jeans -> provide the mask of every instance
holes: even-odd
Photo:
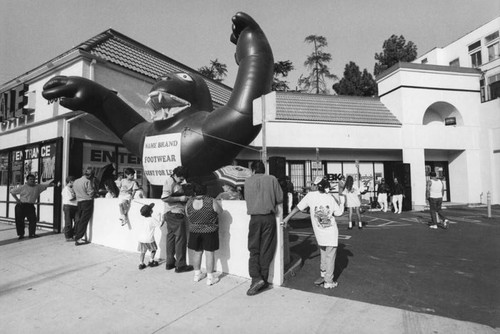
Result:
[[[94,204],[93,200],[85,200],[77,202],[77,211],[75,219],[75,232],[74,236],[75,240],[81,239],[85,235],[87,228],[89,222],[92,216],[93,212],[93,204]]]
[[[336,258],[337,247],[333,246],[319,246],[320,250],[320,256],[321,260],[320,267],[321,272],[325,272],[324,280],[328,283],[333,283],[334,279],[335,260]]]
[[[269,268],[274,256],[277,242],[276,237],[276,221],[275,214],[273,213],[266,215],[251,215],[249,226],[248,243],[248,249],[250,253],[249,264],[249,274],[252,279],[252,284],[260,280],[261,279],[267,282],[269,274]]]
[[[429,198],[428,201],[429,201],[431,220],[432,218],[432,225],[438,225],[439,222],[441,218],[441,220],[445,220],[447,218],[441,213],[442,199],[443,198]]]
[[[176,268],[182,267],[186,265],[186,251],[187,241],[186,220],[184,214],[168,212],[164,214],[167,225],[166,251],[167,253],[166,264],[169,265],[175,264]]]
[[[36,229],[37,218],[35,209],[35,205],[30,203],[18,203],[15,207],[15,219],[17,235],[20,236],[24,236],[25,232],[25,224],[24,220],[27,218],[29,222],[29,236],[35,235]]]
[[[74,228],[76,219],[77,206],[73,205],[69,205],[65,204],[64,206],[63,204],[63,209],[65,225],[63,230],[64,236],[68,239],[72,238],[74,234]]]

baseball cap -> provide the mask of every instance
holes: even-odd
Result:
[[[152,208],[153,208],[155,204],[154,203],[150,203],[152,204],[142,206],[140,210],[141,215],[144,216],[148,215],[152,210]]]
[[[323,177],[321,176],[316,176],[316,177],[313,182],[313,184],[318,185],[323,179]]]
[[[318,186],[318,190],[323,191],[326,189],[330,188],[330,183],[322,177],[321,176],[317,176],[314,181],[313,183]]]

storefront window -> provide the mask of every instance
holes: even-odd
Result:
[[[8,194],[8,153],[3,152],[5,153],[0,153],[0,201],[6,201],[9,195]],[[6,214],[6,206],[4,205],[0,205],[0,216],[5,216]]]
[[[32,144],[1,153],[0,154],[0,203],[1,201],[0,217],[6,217],[14,219],[15,213],[14,209],[16,204],[13,197],[9,195],[9,190],[13,188],[18,187],[26,183],[26,175],[33,174],[37,183],[46,183],[56,178],[57,170],[57,141],[50,143],[42,143]],[[54,227],[54,220],[59,218],[54,213],[57,211],[55,197],[55,187],[50,187],[41,193],[37,206],[37,211],[39,222],[38,226],[47,227]]]
[[[40,147],[41,167],[41,177],[40,182],[44,183],[49,182],[55,178],[56,164],[56,144],[54,143],[52,144],[44,145]],[[54,203],[54,187],[50,187],[40,194],[40,203]],[[52,212],[49,216],[52,217]],[[39,216],[42,218],[42,215]]]
[[[10,186],[12,187],[16,187],[21,185],[24,184],[24,172],[23,151],[21,150],[17,150],[12,152],[12,166],[11,171]]]
[[[326,164],[327,176],[331,186],[331,191],[334,192],[338,193],[339,189],[338,185],[339,181],[342,176],[342,163],[338,162],[327,162]]]

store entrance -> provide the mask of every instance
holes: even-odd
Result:
[[[451,199],[450,197],[449,180],[449,176],[448,161],[426,161],[425,166],[426,180],[430,180],[429,173],[432,171],[436,172],[437,178],[442,180],[445,187],[443,201],[448,203]]]
[[[399,183],[403,185],[404,191],[403,203],[402,207],[403,211],[408,211],[412,210],[412,194],[411,183],[410,164],[406,163],[398,162],[384,162],[384,170],[385,180],[391,189],[394,187],[394,179],[397,178]]]

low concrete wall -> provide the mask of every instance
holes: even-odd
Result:
[[[137,252],[137,241],[134,231],[134,227],[141,222],[140,208],[145,204],[155,203],[153,215],[155,217],[164,212],[164,203],[158,199],[142,199],[133,201],[129,213],[130,225],[122,226],[119,220],[119,214],[118,199],[95,199],[93,218],[87,231],[89,240],[93,243],[127,251]],[[249,254],[247,246],[248,228],[250,218],[246,213],[246,201],[222,201],[223,212],[219,218],[220,249],[215,252],[216,260],[216,270],[233,275],[249,278],[248,269],[248,262]],[[282,285],[284,268],[283,259],[283,230],[279,224],[281,217],[281,212],[276,220],[278,235],[277,249],[274,260],[271,266],[269,281],[278,285]],[[156,230],[155,237],[159,249],[156,258],[166,259],[166,223],[161,228]],[[192,251],[188,250],[188,262],[192,255]],[[202,267],[205,266],[204,255]]]

